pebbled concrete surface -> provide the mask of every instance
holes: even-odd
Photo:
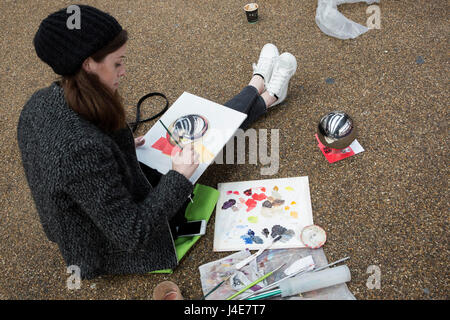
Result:
[[[288,99],[254,124],[254,129],[280,129],[280,167],[277,174],[269,177],[260,175],[261,165],[212,165],[198,182],[215,187],[220,182],[309,175],[314,221],[326,229],[329,238],[323,249],[330,262],[348,255],[352,279],[348,286],[357,299],[448,299],[448,169],[448,61],[449,7],[447,1],[381,1],[381,30],[373,30],[353,40],[340,40],[326,36],[318,28],[314,20],[317,1],[259,1],[260,20],[255,24],[248,24],[242,9],[246,1],[120,1],[84,1],[114,15],[129,32],[127,67],[128,74],[120,89],[128,106],[133,106],[141,96],[150,91],[163,92],[172,104],[184,90],[223,104],[247,84],[251,76],[251,64],[256,61],[264,43],[273,42],[281,52],[288,51],[298,58],[298,71],[291,80]],[[69,290],[65,284],[69,275],[56,245],[45,239],[24,175],[16,139],[16,127],[21,108],[33,92],[57,79],[54,73],[37,58],[31,41],[41,20],[51,13],[70,4],[66,1],[17,1],[5,0],[0,3],[1,116],[0,121],[1,165],[0,188],[0,299],[151,299],[153,288],[164,279],[178,283],[185,298],[194,299],[201,295],[198,266],[230,254],[212,252],[214,215],[208,226],[207,233],[186,256],[172,275],[149,275],[107,276],[83,282],[80,290]],[[359,127],[359,140],[366,152],[330,165],[316,147],[315,128],[321,116],[335,109],[349,112]],[[341,12],[354,21],[365,25],[367,3],[340,5]],[[369,290],[366,285],[369,265],[377,265],[381,271],[381,289]],[[160,106],[156,103],[142,107],[148,115],[155,112]],[[143,134],[152,126],[151,122],[140,127],[138,134]],[[133,120],[134,109],[129,107],[129,121]]]

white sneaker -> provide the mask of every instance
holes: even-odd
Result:
[[[279,57],[279,52],[276,46],[270,43],[266,43],[262,48],[260,54],[257,64],[253,63],[253,75],[257,74],[261,75],[264,79],[266,89],[268,84],[271,78],[276,59]]]
[[[296,71],[297,67],[297,63],[296,59],[292,54],[288,53],[282,53],[277,60],[273,70],[272,76],[267,86],[267,90],[270,95],[277,98],[277,101],[270,106],[274,106],[284,101],[287,95],[289,81]]]

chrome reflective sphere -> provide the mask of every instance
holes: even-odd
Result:
[[[333,111],[322,117],[319,123],[317,132],[319,140],[327,147],[334,149],[342,149],[347,147],[355,140],[356,136],[356,128],[350,116],[343,112],[337,111]]]
[[[168,129],[172,134],[178,141],[184,144],[190,143],[204,136],[208,128],[208,120],[204,117],[200,115],[194,114],[189,114],[179,118],[170,125]],[[170,141],[175,146],[175,142],[171,138]]]

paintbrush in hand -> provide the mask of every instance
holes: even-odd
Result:
[[[172,139],[173,139],[180,149],[184,149],[183,148],[177,140],[177,139],[174,138],[174,137],[169,130],[160,119],[159,121],[162,125],[164,128],[168,133]]]

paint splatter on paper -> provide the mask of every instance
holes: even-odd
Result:
[[[253,223],[257,223],[258,221],[258,217],[254,216],[251,216],[247,218],[248,222]]]
[[[271,237],[274,238],[275,238],[280,235],[283,235],[287,230],[286,228],[279,225],[274,225],[272,228],[271,233]]]
[[[274,238],[275,238],[281,235],[281,239],[278,241],[284,242],[288,242],[295,234],[295,233],[292,229],[288,229],[280,225],[274,225],[272,228],[271,237]]]
[[[246,211],[248,212],[252,210],[257,207],[257,202],[251,198],[249,199],[245,202],[245,204],[247,207]]]
[[[253,194],[252,197],[254,200],[261,201],[267,198],[267,196],[263,193],[259,194]]]
[[[229,200],[225,202],[222,206],[222,209],[226,210],[226,209],[230,208],[236,204],[236,200],[232,199],[229,199]]]
[[[262,206],[267,208],[271,208],[272,206],[272,205],[271,201],[267,200],[263,202]]]
[[[258,244],[262,244],[263,242],[263,240],[258,236],[256,236],[254,231],[250,229],[249,229],[247,233],[241,236],[241,239],[243,239],[246,245],[247,244],[254,244],[252,243]]]

